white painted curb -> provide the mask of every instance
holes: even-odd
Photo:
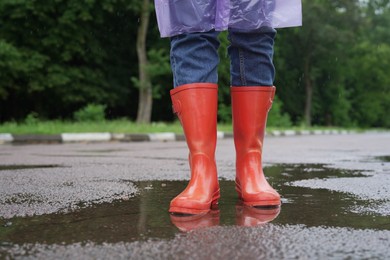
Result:
[[[125,138],[125,134],[121,133],[117,134],[119,133],[113,133],[112,135],[112,139],[115,140],[121,140]]]
[[[225,133],[221,131],[217,131],[217,139],[224,139]]]
[[[62,135],[61,133],[62,141],[65,142],[71,142],[90,141],[110,141],[111,139],[111,134],[109,133],[63,133]]]
[[[294,130],[286,130],[281,133],[285,136],[292,136],[296,135],[296,131]]]
[[[282,134],[282,132],[278,130],[273,130],[275,131],[271,131],[271,135],[274,136],[281,136]]]
[[[310,131],[308,130],[299,130],[298,133],[300,135],[310,135]]]
[[[2,133],[4,134],[0,134],[0,143],[9,143],[13,142],[14,139],[12,135],[7,133]]]
[[[175,141],[176,139],[176,137],[174,133],[171,133],[168,132],[164,133],[160,133],[152,134],[148,134],[150,141]]]
[[[14,136],[9,133],[0,133],[0,144],[19,142],[37,142],[51,140],[66,142],[96,142],[119,141],[181,141],[185,139],[180,135],[178,135],[172,132],[165,132],[161,133],[141,134],[108,133],[66,133],[60,134],[61,140],[57,139],[59,135],[49,135],[45,137],[47,138],[43,140],[41,135],[37,135],[34,140],[34,135],[28,135],[28,138],[20,138],[25,135],[18,135]],[[353,130],[347,130],[327,129],[325,130],[282,130],[284,131],[278,130],[268,131],[264,134],[278,137],[279,136],[315,135],[334,135],[338,134],[342,135],[351,134],[357,134],[360,132]],[[217,131],[217,139],[233,138],[233,133],[226,133],[222,131]]]

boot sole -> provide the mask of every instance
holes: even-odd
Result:
[[[277,207],[281,206],[281,199],[265,200],[247,201],[243,198],[242,193],[239,187],[236,186],[236,191],[238,194],[239,199],[241,200],[244,205],[254,207]]]
[[[220,189],[217,189],[219,190],[215,192],[213,198],[211,202],[206,204],[208,206],[204,208],[206,209],[196,209],[192,208],[180,207],[174,206],[176,207],[170,207],[169,210],[170,213],[183,214],[190,214],[194,215],[201,214],[205,214],[209,212],[213,206],[217,205],[220,197]]]

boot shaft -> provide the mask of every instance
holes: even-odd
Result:
[[[180,86],[170,91],[174,112],[176,113],[181,123],[188,146],[191,154],[203,153],[211,156],[213,160],[216,146],[217,128],[217,109],[218,91],[217,84],[205,83],[194,83]]]
[[[236,150],[240,154],[246,151],[258,151],[261,153],[265,131],[268,112],[271,108],[275,92],[275,87],[231,87],[232,108],[233,124],[234,137]]]

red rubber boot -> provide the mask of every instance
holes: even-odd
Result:
[[[174,110],[178,117],[182,125],[189,150],[189,161],[191,172],[191,178],[189,183],[185,190],[172,200],[170,204],[169,212],[173,213],[190,214],[201,214],[209,212],[212,205],[217,204],[220,194],[215,158],[217,126],[217,102],[218,96],[216,84],[206,83],[195,83],[180,86],[170,91]]]
[[[271,107],[275,92],[275,87],[231,87],[232,106],[234,139],[236,151],[236,190],[244,205],[251,206],[278,206],[281,204],[280,195],[270,186],[265,177],[262,168],[262,149],[265,130],[268,111]]]

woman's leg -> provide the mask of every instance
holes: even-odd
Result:
[[[212,205],[217,203],[220,196],[216,165],[215,161],[217,106],[217,65],[219,61],[217,51],[219,44],[217,37],[218,33],[212,31],[207,33],[195,33],[176,36],[171,39],[171,62],[174,78],[174,89],[171,90],[171,95],[174,111],[177,115],[182,125],[189,150],[189,161],[191,172],[191,179],[185,190],[182,192],[171,201],[169,211],[173,213],[198,214],[207,213],[210,209]]]
[[[233,121],[234,139],[236,151],[236,189],[244,204],[250,206],[276,206],[280,205],[280,195],[270,186],[265,177],[262,168],[262,152],[263,142],[268,112],[271,107],[274,96],[275,90],[273,83],[275,72],[272,60],[274,39],[276,32],[274,29],[267,27],[257,32],[249,33],[229,32],[229,37],[231,44],[228,50],[231,60],[231,92]]]
[[[276,30],[270,27],[263,27],[258,31],[250,33],[229,31],[229,38],[230,44],[228,51],[231,61],[231,86],[273,86],[273,82],[275,77],[275,69],[273,63],[274,43],[274,39],[276,35]]]
[[[216,84],[218,80],[217,67],[219,62],[218,49],[219,47],[218,32],[210,31],[211,32],[195,33],[190,33],[178,35],[171,38],[171,48],[170,55],[171,67],[173,74],[174,87],[192,83],[212,83]]]

